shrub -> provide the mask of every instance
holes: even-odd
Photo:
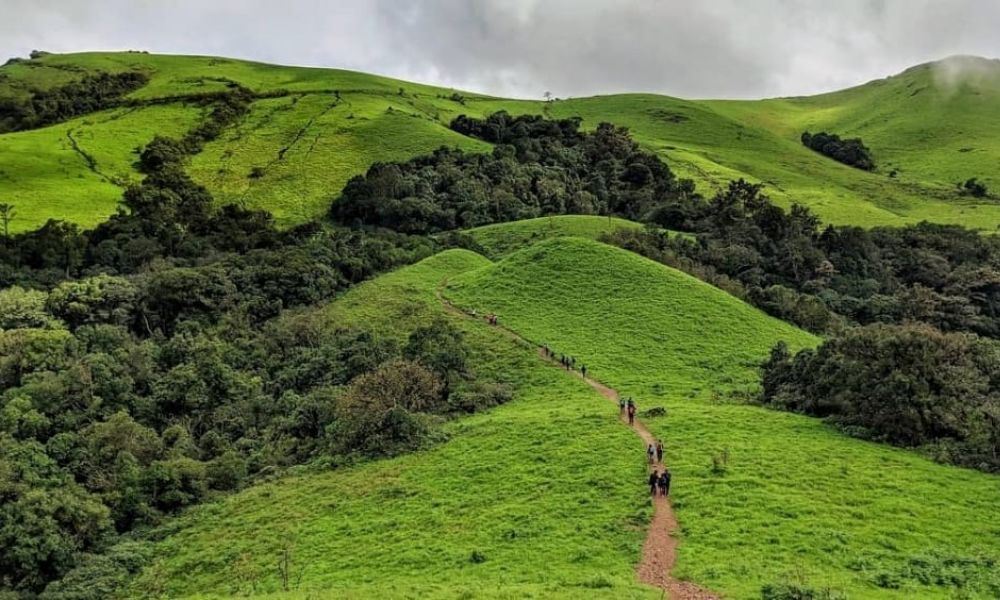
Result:
[[[860,138],[841,139],[838,135],[824,132],[812,134],[807,131],[802,134],[801,138],[802,144],[813,150],[840,162],[859,169],[870,171],[875,170],[875,164],[870,151],[863,143]]]
[[[769,584],[762,587],[761,592],[761,600],[847,600],[847,596],[840,592],[827,588],[816,589],[805,585],[797,584],[782,583],[778,584]]]
[[[978,180],[978,179],[974,177],[967,180],[963,183],[959,185],[960,192],[978,198],[983,198],[989,195],[988,189],[986,185]]]

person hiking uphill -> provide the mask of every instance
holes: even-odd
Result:
[[[654,462],[655,450],[653,445],[649,443],[647,450],[647,455],[648,463],[652,465]]]
[[[656,450],[657,462],[662,463],[663,460],[664,450],[663,444],[661,440],[657,440],[655,447]]]
[[[619,397],[620,416],[624,417],[626,412],[626,399],[623,397]]]
[[[582,365],[581,368],[581,373],[583,378],[586,379],[587,375],[587,367],[584,365]]]
[[[649,474],[649,479],[650,491],[651,495],[655,497],[657,493],[657,489],[660,477],[655,469]]]
[[[631,399],[628,401],[627,412],[629,425],[633,427],[634,423],[636,410],[636,406]]]

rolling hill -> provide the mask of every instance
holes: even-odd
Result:
[[[633,579],[648,517],[641,451],[631,433],[616,423],[617,409],[574,378],[544,363],[527,345],[514,342],[479,320],[466,319],[445,310],[437,290],[468,309],[497,310],[505,326],[587,363],[595,377],[638,399],[640,410],[662,406],[666,415],[641,417],[667,444],[667,459],[676,477],[672,503],[680,520],[682,541],[674,574],[729,598],[759,598],[764,585],[786,583],[846,594],[849,598],[990,598],[1000,589],[995,568],[1000,532],[987,524],[996,521],[998,479],[981,473],[935,464],[911,452],[849,438],[818,420],[730,401],[756,384],[756,364],[778,338],[798,347],[814,345],[816,338],[765,315],[710,286],[625,251],[585,239],[557,237],[523,247],[495,264],[468,251],[451,250],[367,283],[308,315],[334,328],[360,323],[399,338],[431,317],[444,316],[463,328],[473,349],[475,370],[501,375],[516,387],[516,398],[504,406],[445,424],[443,442],[419,453],[323,472],[304,470],[185,513],[157,533],[156,560],[133,585],[133,597],[156,592],[173,597],[217,598],[247,591],[273,598],[340,597],[660,597]],[[283,548],[290,548],[300,582],[285,592],[272,565]]]
[[[148,85],[130,94],[131,107],[96,113],[43,129],[0,135],[0,197],[19,208],[14,230],[34,228],[52,216],[91,226],[113,212],[124,183],[139,176],[130,167],[137,149],[155,134],[177,134],[198,118],[203,109],[196,100],[235,82],[258,93],[247,117],[208,145],[192,162],[188,170],[222,202],[269,209],[286,226],[322,215],[348,179],[376,161],[401,160],[443,145],[487,151],[487,145],[453,133],[446,125],[457,114],[483,115],[498,110],[582,117],[587,128],[605,120],[629,127],[641,145],[661,155],[680,176],[693,178],[706,195],[734,177],[762,182],[780,204],[806,203],[828,222],[868,226],[893,225],[929,220],[993,231],[1000,222],[1000,202],[958,196],[954,184],[976,176],[996,192],[1000,185],[995,174],[1000,163],[996,114],[1000,109],[1000,62],[962,56],[915,67],[893,77],[820,96],[752,101],[687,100],[650,94],[626,94],[545,102],[496,98],[341,70],[275,66],[223,58],[117,53],[46,55],[0,67],[0,97],[23,97],[30,89],[56,86],[97,71],[141,71],[151,76]],[[798,136],[805,130],[825,129],[847,136],[860,135],[872,149],[879,167],[873,174],[844,166],[802,147]]]
[[[631,433],[616,422],[616,409],[587,386],[542,363],[531,349],[499,336],[484,325],[447,313],[435,292],[445,279],[491,263],[470,251],[450,250],[362,285],[312,315],[331,329],[358,324],[402,340],[416,327],[435,317],[449,318],[466,331],[476,372],[496,374],[516,388],[516,399],[491,411],[446,423],[441,443],[426,451],[331,471],[308,472],[263,483],[222,501],[190,512],[167,526],[154,563],[135,584],[130,598],[157,593],[173,598],[219,598],[254,592],[254,597],[544,598],[657,598],[660,594],[635,582],[633,573],[650,513],[642,484],[644,466],[633,458],[637,447]],[[294,572],[302,581],[284,592],[272,564],[282,547],[290,547]]]
[[[663,406],[667,415],[644,418],[649,429],[664,440],[677,488],[672,500],[684,533],[676,574],[731,598],[759,598],[762,586],[787,580],[818,589],[829,587],[852,598],[951,598],[958,594],[987,599],[1000,592],[996,566],[1000,530],[982,526],[999,518],[994,499],[1000,488],[997,477],[933,463],[911,452],[848,438],[814,419],[730,401],[726,398],[756,385],[756,363],[776,338],[800,346],[815,343],[812,337],[755,310],[697,280],[617,248],[582,239],[562,238],[531,245],[494,264],[452,278],[445,294],[467,308],[498,312],[504,324],[531,340],[548,344],[558,353],[571,354],[599,380],[637,399],[640,407]]]

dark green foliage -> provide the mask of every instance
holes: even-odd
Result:
[[[838,135],[821,132],[814,134],[805,131],[801,137],[802,144],[813,150],[849,166],[868,171],[873,171],[876,167],[870,150],[865,146],[860,138],[841,139]]]
[[[847,596],[843,594],[827,588],[823,588],[819,589],[804,585],[798,584],[780,583],[782,584],[769,584],[762,587],[761,592],[761,600],[846,600]]]
[[[974,177],[967,180],[959,186],[960,192],[978,198],[988,197],[989,193],[987,186],[976,178]]]
[[[102,73],[85,76],[80,80],[47,90],[36,90],[28,99],[6,98],[0,99],[0,132],[15,131],[45,126],[79,116],[117,106],[124,96],[138,89],[147,83],[149,77],[140,72]]]
[[[879,325],[849,329],[823,343],[817,350],[805,350],[792,358],[783,345],[776,346],[763,368],[763,399],[767,404],[820,417],[825,417],[855,433],[907,447],[924,447],[941,460],[989,471],[1000,471],[1000,349],[999,343],[969,334],[943,333],[925,324],[895,326]]]
[[[43,445],[35,440],[17,441],[7,433],[0,431],[0,587],[29,591],[40,588],[72,566],[75,554],[94,547],[110,526],[108,509],[94,496],[75,483],[71,476],[46,455]]]
[[[467,351],[463,342],[463,334],[457,327],[442,319],[438,319],[429,325],[417,328],[410,336],[408,343],[402,353],[408,359],[413,360],[434,371],[439,377],[446,378],[450,376],[461,376],[467,374]],[[444,379],[449,384],[454,383]]]
[[[797,205],[787,212],[773,205],[757,186],[736,181],[709,202],[689,200],[676,204],[677,210],[663,211],[653,215],[663,227],[696,231],[696,241],[676,236],[669,238],[654,230],[638,231],[620,230],[608,238],[609,242],[689,272],[775,315],[816,332],[834,331],[846,323],[924,321],[946,331],[968,331],[991,337],[1000,337],[1000,243],[995,239],[958,226],[923,223],[903,228],[864,229],[847,226],[828,226],[821,229],[815,216]]]
[[[77,560],[77,565],[61,579],[47,586],[40,596],[40,600],[103,600],[114,597],[124,589],[131,576],[137,574],[148,562],[152,556],[152,544],[143,542],[122,542],[112,547],[103,554],[84,554]]]
[[[512,117],[502,111],[482,120],[461,116],[452,121],[453,130],[497,144],[491,155],[473,154],[442,148],[432,155],[416,158],[404,163],[374,164],[365,175],[351,179],[331,208],[331,216],[342,224],[387,227],[404,233],[430,233],[553,214],[613,214],[635,219],[644,216],[663,202],[691,191],[689,182],[678,182],[667,166],[653,154],[641,151],[625,129],[602,122],[594,133],[581,133],[579,119],[547,120],[538,116]]]

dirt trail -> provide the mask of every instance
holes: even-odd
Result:
[[[717,596],[689,582],[674,579],[670,574],[676,559],[678,540],[672,535],[679,527],[668,498],[656,495],[653,499],[654,513],[643,548],[642,558],[636,569],[639,581],[663,589],[671,600],[719,600]],[[495,325],[494,329],[511,338],[537,348],[540,357],[554,367],[583,380],[604,397],[618,406],[619,395],[617,391],[589,377],[584,377],[579,371],[566,369],[553,357],[548,356],[542,348],[502,325]],[[655,444],[656,439],[637,418],[632,428],[643,442],[643,453],[636,456],[645,456],[645,450],[649,444]],[[448,312],[468,318],[477,318],[454,305],[445,298],[439,288],[436,294]],[[621,414],[621,422],[627,426],[627,417]],[[655,468],[662,468],[664,463],[656,463]]]

